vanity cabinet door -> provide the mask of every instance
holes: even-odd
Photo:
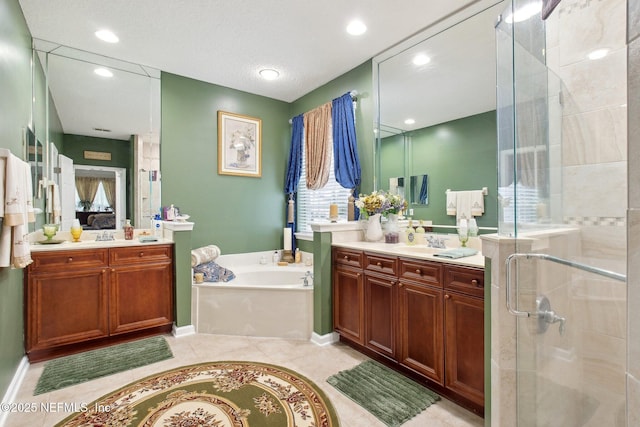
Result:
[[[333,271],[333,289],[332,293],[333,301],[333,326],[336,331],[346,338],[358,344],[364,344],[364,300],[363,277],[362,271],[354,268],[339,265],[335,265]]]
[[[442,290],[438,288],[405,281],[401,281],[398,287],[399,315],[399,363],[404,366],[429,378],[440,385],[444,385],[444,351]]]
[[[110,304],[109,311],[111,336],[113,335],[160,326],[170,325],[173,321],[173,270],[171,262],[142,264],[123,267],[123,266],[112,268],[111,273]]]
[[[484,406],[484,300],[455,292],[445,291],[444,299],[445,303],[446,365],[446,387],[480,406]]]
[[[396,299],[397,279],[392,276],[379,276],[365,273],[364,282],[365,304],[365,345],[378,353],[395,360],[396,358],[396,346],[397,308]]]
[[[26,332],[25,341],[26,351],[31,361],[38,361],[47,356],[48,350],[58,346],[77,343],[104,337],[109,335],[107,314],[108,302],[108,269],[106,268],[70,269],[54,272],[27,274],[25,300],[26,318]],[[33,254],[37,260],[40,254]]]

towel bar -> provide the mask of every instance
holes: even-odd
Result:
[[[486,196],[487,194],[488,196],[488,187],[482,187],[482,194]],[[446,192],[447,193],[453,190],[450,189],[447,189]]]

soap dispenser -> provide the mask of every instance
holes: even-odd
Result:
[[[409,245],[415,245],[416,243],[416,231],[413,227],[411,218],[409,221],[408,226],[405,232],[406,234],[406,243]]]
[[[123,228],[124,232],[124,236],[125,240],[133,240],[134,228],[131,224],[130,219],[126,219],[126,220],[125,224]]]

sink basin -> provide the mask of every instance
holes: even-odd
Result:
[[[410,252],[426,254],[433,254],[438,253],[442,251],[447,250],[447,248],[434,248],[426,246],[405,246],[403,249]]]

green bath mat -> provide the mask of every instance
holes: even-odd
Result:
[[[171,358],[173,355],[164,337],[157,336],[136,341],[129,342],[109,347],[93,350],[48,361],[34,391],[34,396],[109,375]]]
[[[386,425],[390,427],[397,427],[421,412],[440,398],[437,394],[396,372],[375,361],[368,360],[349,370],[339,372],[328,378],[327,382],[382,421]]]

